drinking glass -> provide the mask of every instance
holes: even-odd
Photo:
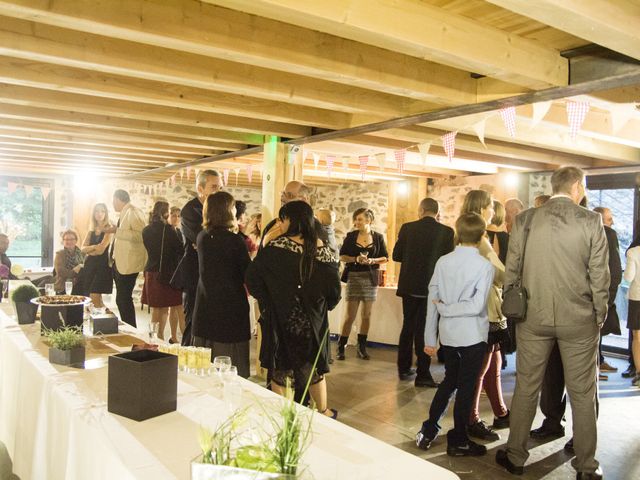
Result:
[[[66,281],[65,284],[65,291],[66,295],[71,295],[73,288],[73,282],[71,281]]]
[[[198,351],[197,347],[187,347],[187,371],[193,374],[197,374],[198,370]]]
[[[181,347],[180,345],[176,344],[169,344],[168,349],[168,353],[179,357],[179,351]]]
[[[187,371],[187,347],[178,346],[178,366],[180,371]]]
[[[152,344],[158,344],[158,340],[159,322],[154,322],[150,321],[149,324],[149,328],[148,333],[151,345]]]
[[[198,375],[203,376],[208,375],[211,363],[211,348],[199,347],[198,350],[199,365],[198,366]]]
[[[214,358],[213,365],[214,371],[218,373],[220,377],[222,373],[229,370],[232,365],[231,358],[228,356],[217,356]]]
[[[55,296],[55,287],[53,283],[48,283],[46,284],[45,285],[45,294],[48,296]]]
[[[242,393],[242,389],[239,381],[238,380],[238,372],[236,366],[230,366],[228,370],[222,372],[223,392],[223,400],[229,412],[240,406],[240,404]]]

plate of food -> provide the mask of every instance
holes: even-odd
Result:
[[[43,296],[37,297],[31,300],[33,304],[34,303],[43,306],[59,306],[84,305],[90,302],[90,298],[84,296],[78,295],[45,295]]]

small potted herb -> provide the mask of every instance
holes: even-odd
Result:
[[[14,303],[18,321],[19,324],[32,324],[35,322],[38,305],[31,302],[32,299],[40,296],[38,291],[33,285],[21,285],[12,292],[11,298]]]
[[[65,325],[57,330],[45,330],[45,336],[49,342],[50,346],[49,351],[49,361],[52,363],[70,366],[68,365],[84,364],[85,358],[85,351],[84,338],[81,330],[74,326],[69,326]]]

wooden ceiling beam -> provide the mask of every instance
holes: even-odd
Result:
[[[40,156],[43,158],[58,158],[62,161],[78,159],[85,162],[93,160],[97,162],[114,163],[124,165],[131,165],[146,166],[146,168],[154,168],[160,166],[164,166],[169,163],[176,163],[180,161],[186,161],[191,159],[178,158],[152,159],[135,155],[121,156],[116,154],[82,151],[83,150],[69,151],[63,151],[41,147],[27,146],[5,145],[0,142],[0,153],[16,155]]]
[[[280,22],[190,0],[168,2],[164,0],[111,0],[107,2],[96,2],[92,0],[60,0],[44,3],[31,0],[2,0],[0,4],[0,14],[93,34],[97,32],[104,36],[250,65],[261,68],[289,72],[350,86],[379,91],[429,102],[445,102],[457,104],[475,100],[475,83],[467,72],[369,45]],[[511,50],[506,42],[503,47]]]
[[[487,0],[488,2],[589,41],[634,58],[640,59],[640,6],[637,2],[626,0],[617,1],[605,0],[564,0],[560,1],[552,0]]]
[[[7,84],[114,99],[214,113],[245,116],[251,118],[335,129],[349,127],[351,114],[325,109],[295,105],[287,103],[176,85],[170,83],[144,80],[80,69],[0,56],[0,82]]]
[[[87,95],[73,94],[5,84],[0,84],[0,102],[14,105],[35,106],[66,111],[95,114],[192,126],[202,126],[212,128],[221,128],[239,132],[268,134],[287,137],[294,137],[303,136],[312,132],[309,127],[228,115],[217,114],[177,108],[152,105],[135,102],[100,98]]]
[[[301,2],[297,0],[203,0],[210,3],[277,20],[281,20],[312,30],[317,30],[334,35],[456,68],[498,78],[532,88],[540,88],[568,84],[568,63],[556,50],[546,47],[541,43],[518,36],[429,4],[412,0],[325,0],[318,2]]]
[[[217,59],[169,49],[74,31],[8,17],[0,17],[0,54],[30,60],[155,81],[165,82],[184,86],[248,96],[351,113],[360,112],[371,112],[383,115],[400,116],[428,109],[430,104],[426,102],[316,78]],[[448,97],[442,100],[434,96],[428,101],[448,104],[474,100],[470,94],[457,94],[453,88],[448,91]]]
[[[234,150],[243,147],[248,144],[263,144],[264,136],[260,135],[206,128],[171,124],[160,122],[148,122],[143,120],[113,117],[105,115],[89,114],[45,108],[20,105],[4,104],[0,101],[0,118],[13,120],[13,123],[3,119],[3,125],[25,125],[32,121],[35,125],[44,123],[48,127],[57,131],[66,131],[72,133],[94,131],[106,136],[114,135],[129,139],[138,138],[148,141],[177,145],[188,145],[194,148],[218,148],[228,150]]]
[[[87,162],[82,160],[74,161],[67,159],[62,162],[60,158],[18,153],[8,153],[0,152],[0,165],[11,162],[19,164],[22,163],[26,165],[54,165],[60,168],[67,168],[76,173],[80,169],[87,169],[101,171],[109,171],[123,173],[132,173],[140,171],[146,167],[140,165],[136,166],[125,164],[110,164],[107,162],[101,162],[98,164],[87,164]]]

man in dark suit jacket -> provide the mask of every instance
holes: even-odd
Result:
[[[427,306],[428,288],[437,260],[454,249],[454,229],[437,222],[435,218],[439,211],[439,203],[431,198],[426,198],[421,201],[419,209],[419,220],[402,225],[393,252],[392,260],[402,263],[397,292],[403,302],[403,325],[399,340],[398,359],[397,358],[398,373],[401,380],[408,380],[416,374],[415,385],[419,387],[438,387],[430,372],[430,357],[424,353],[424,334]],[[412,369],[414,345],[417,359],[417,372]]]
[[[498,450],[495,461],[513,474],[522,474],[523,466],[529,455],[527,442],[549,356],[556,342],[562,358],[566,385],[572,407],[575,457],[572,464],[578,473],[577,479],[602,479],[602,472],[595,457],[597,442],[596,409],[597,387],[597,371],[599,332],[606,318],[610,281],[608,262],[609,251],[600,215],[578,205],[585,192],[583,171],[575,167],[564,167],[555,171],[550,179],[554,195],[546,204],[536,209],[530,209],[517,216],[510,238],[504,285],[505,292],[517,284],[520,274],[519,264],[523,257],[522,285],[528,293],[528,303],[525,321],[519,324],[516,332],[518,349],[516,385],[511,407],[510,435],[505,450]],[[526,223],[530,223],[530,230],[525,244]]]
[[[184,237],[185,244],[183,257],[172,280],[172,285],[183,289],[183,299],[185,315],[185,329],[183,333],[182,344],[186,346],[191,344],[191,322],[195,304],[196,294],[199,277],[198,257],[196,247],[197,236],[202,229],[203,215],[203,203],[207,196],[221,190],[223,185],[221,175],[216,170],[206,170],[199,172],[196,181],[197,197],[186,203],[181,212],[181,230]]]

